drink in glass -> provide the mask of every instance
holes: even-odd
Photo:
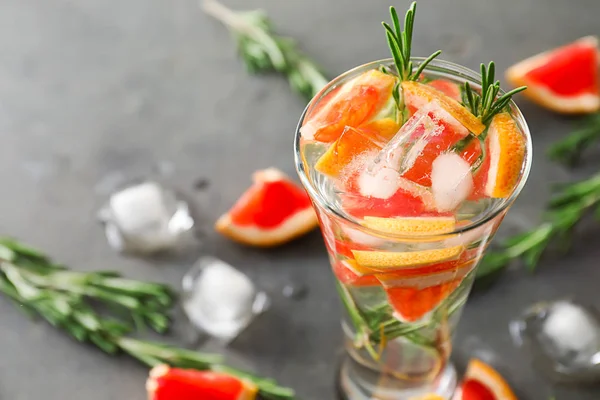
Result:
[[[477,264],[506,213],[525,183],[531,163],[531,144],[528,128],[518,108],[493,80],[493,65],[483,70],[485,77],[458,65],[439,60],[412,58],[400,53],[400,63],[393,50],[394,59],[377,61],[353,69],[333,80],[310,103],[301,118],[295,140],[297,170],[317,213],[345,313],[342,322],[346,351],[339,373],[340,394],[349,400],[362,399],[403,400],[429,393],[450,397],[456,386],[456,373],[449,362],[452,335],[476,274]],[[407,35],[395,23],[392,41]],[[413,4],[405,22],[412,30]]]

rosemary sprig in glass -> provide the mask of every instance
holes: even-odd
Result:
[[[431,61],[441,54],[440,50],[436,51],[425,60],[414,70],[411,58],[411,53],[414,21],[416,10],[416,2],[413,2],[406,13],[403,28],[401,27],[397,13],[394,7],[390,7],[390,13],[392,22],[392,26],[385,22],[381,22],[386,31],[387,41],[399,76],[401,81],[406,81],[410,80],[414,81],[418,80],[422,72]]]
[[[498,97],[500,90],[500,84],[499,80],[495,80],[495,65],[492,60],[487,67],[482,62],[481,67],[481,71],[482,81],[480,94],[473,90],[468,82],[465,82],[463,93],[463,104],[470,110],[472,114],[479,118],[483,124],[487,125],[491,121],[494,116],[505,109],[513,96],[527,88],[524,86],[514,89]]]
[[[455,289],[452,294],[439,305],[430,319],[416,323],[404,323],[394,317],[394,311],[391,305],[387,302],[369,309],[360,309],[356,304],[349,290],[336,281],[336,286],[343,305],[349,316],[355,331],[354,346],[358,348],[364,348],[374,360],[379,360],[387,343],[402,336],[416,345],[436,352],[436,341],[422,334],[427,329],[435,329],[442,324],[444,319],[448,318],[461,308],[467,297],[465,291],[460,287]],[[472,278],[466,277],[462,282],[470,282]]]
[[[297,49],[296,43],[290,38],[279,36],[273,32],[272,25],[265,13],[260,10],[248,11],[233,11],[214,0],[204,0],[203,7],[205,12],[223,23],[232,34],[237,43],[238,51],[249,72],[254,73],[275,71],[284,74],[289,82],[292,90],[300,94],[307,100],[312,99],[329,81],[312,61]]]
[[[126,336],[134,331],[134,326],[148,325],[158,332],[166,332],[170,323],[168,314],[174,299],[172,291],[165,285],[125,279],[112,272],[74,272],[54,263],[40,252],[9,238],[0,238],[0,291],[14,301],[18,308],[33,316],[40,316],[56,327],[64,330],[78,341],[91,343],[109,354],[124,352],[150,367],[165,363],[174,367],[215,370],[250,380],[258,386],[261,396],[275,400],[290,400],[294,398],[294,390],[278,386],[273,380],[260,378],[224,365],[223,356],[216,354],[205,354],[160,343],[141,340]]]
[[[596,113],[588,117],[581,123],[579,128],[569,134],[563,139],[553,144],[548,150],[548,155],[550,159],[571,166],[578,162],[583,152],[594,143],[600,140],[600,113]]]
[[[600,172],[589,178],[578,182],[565,185],[559,188],[551,199],[543,223],[534,229],[510,238],[503,243],[499,249],[489,251],[484,257],[477,271],[477,278],[482,278],[502,269],[514,260],[521,259],[529,270],[533,271],[537,265],[540,258],[548,248],[549,244],[558,241],[562,250],[568,250],[571,243],[571,236],[574,229],[584,216],[593,211],[596,217],[600,220]]]

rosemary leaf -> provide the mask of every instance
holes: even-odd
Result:
[[[484,257],[478,268],[477,278],[481,278],[502,269],[515,260],[521,259],[529,271],[534,271],[540,259],[547,250],[550,244],[558,242],[560,250],[565,251],[569,248],[574,228],[589,212],[597,212],[600,207],[600,172],[595,175],[584,180],[559,187],[551,199],[542,224],[526,232],[514,236],[504,241],[498,249],[489,251]]]
[[[300,94],[307,100],[312,99],[329,81],[320,70],[310,59],[297,49],[295,42],[289,38],[278,36],[273,31],[271,22],[263,11],[233,11],[215,0],[204,0],[203,8],[205,12],[224,24],[236,40],[239,53],[249,72],[253,73],[268,72],[278,72],[286,76],[292,90]]]
[[[600,112],[585,119],[578,128],[569,134],[563,139],[555,143],[548,149],[547,153],[550,159],[566,165],[572,166],[579,162],[584,151],[600,140]]]

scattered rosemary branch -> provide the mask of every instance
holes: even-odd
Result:
[[[306,56],[298,50],[294,41],[290,38],[278,36],[273,32],[271,22],[264,12],[259,10],[242,12],[230,10],[215,0],[203,0],[203,8],[205,12],[223,23],[232,34],[237,43],[238,51],[249,72],[254,73],[276,71],[286,76],[293,91],[298,93],[308,100],[312,99],[329,81],[322,73],[320,69]]]
[[[278,386],[273,380],[260,378],[224,365],[222,356],[215,354],[205,354],[164,344],[136,339],[126,336],[134,331],[134,326],[146,325],[161,333],[167,330],[170,324],[168,313],[173,301],[173,294],[166,285],[144,282],[121,278],[115,272],[74,272],[54,263],[41,253],[12,239],[0,238],[0,292],[5,294],[22,310],[29,314],[40,316],[59,329],[63,329],[78,341],[91,343],[109,354],[126,353],[143,363],[152,366],[164,363],[181,368],[208,369],[223,372],[253,381],[258,387],[263,398],[275,400],[290,400],[294,398],[293,390]]]
[[[404,30],[402,30],[397,13],[394,7],[390,7],[390,13],[392,22],[392,26],[384,22],[381,24],[385,27],[388,44],[399,76],[401,81],[418,80],[422,72],[431,61],[441,54],[440,50],[436,51],[420,64],[417,69],[413,72],[413,64],[411,60],[411,51],[414,21],[416,10],[416,2],[413,2],[410,7],[405,16],[404,25]]]
[[[583,121],[578,129],[572,132],[562,140],[555,143],[548,150],[548,156],[553,160],[564,164],[571,165],[577,164],[583,152],[592,144],[600,140],[600,112],[590,116]]]
[[[526,89],[525,86],[514,89],[498,97],[500,89],[500,83],[498,80],[494,81],[495,77],[495,65],[492,60],[487,67],[481,63],[481,74],[482,78],[481,93],[478,93],[472,89],[469,83],[465,81],[463,93],[463,104],[470,110],[472,114],[479,118],[483,124],[487,125],[496,114],[504,110],[510,101],[513,95]]]
[[[19,305],[25,310],[37,312],[52,324],[64,328],[78,340],[94,340],[93,325],[87,325],[90,315],[96,312],[91,307],[91,302],[118,316],[124,326],[134,323],[139,327],[148,326],[160,333],[166,332],[170,322],[167,314],[175,298],[170,289],[165,285],[125,279],[113,272],[74,272],[54,263],[38,251],[9,238],[0,238],[0,290],[10,295],[16,293],[19,298]]]
[[[558,240],[562,250],[567,250],[571,244],[570,237],[573,230],[581,219],[591,211],[600,219],[600,172],[589,178],[578,182],[565,185],[559,188],[550,200],[544,223],[534,229],[510,238],[501,245],[499,250],[490,250],[484,257],[477,271],[477,279],[487,276],[505,267],[514,260],[521,258],[530,271],[534,270],[540,258],[550,244]]]

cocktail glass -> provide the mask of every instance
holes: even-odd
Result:
[[[336,279],[336,285],[345,310],[342,323],[346,353],[340,365],[338,380],[340,396],[349,400],[369,399],[394,400],[411,399],[432,392],[450,398],[456,386],[456,372],[449,360],[453,333],[475,277],[477,265],[506,213],[524,186],[530,169],[532,153],[529,131],[523,116],[514,103],[509,103],[510,113],[523,136],[525,155],[516,183],[510,194],[504,198],[468,201],[451,213],[457,222],[450,231],[422,230],[416,234],[398,234],[366,224],[366,220],[346,211],[343,196],[334,180],[315,170],[315,164],[330,146],[314,141],[304,128],[308,116],[344,89],[343,84],[370,70],[394,70],[393,61],[389,59],[370,63],[350,70],[332,81],[313,99],[301,117],[295,139],[295,158],[298,174],[314,205]],[[423,72],[428,80],[442,79],[461,85],[467,82],[475,89],[481,88],[481,76],[475,72],[449,62],[434,59]],[[394,201],[393,197],[385,202],[364,204],[363,215],[378,214],[378,207],[387,207]],[[418,216],[402,220],[409,230],[419,224]],[[415,68],[424,60],[419,58],[412,58]],[[409,215],[412,205],[406,204]],[[435,224],[445,221],[442,216]],[[404,156],[415,155],[409,151]]]

